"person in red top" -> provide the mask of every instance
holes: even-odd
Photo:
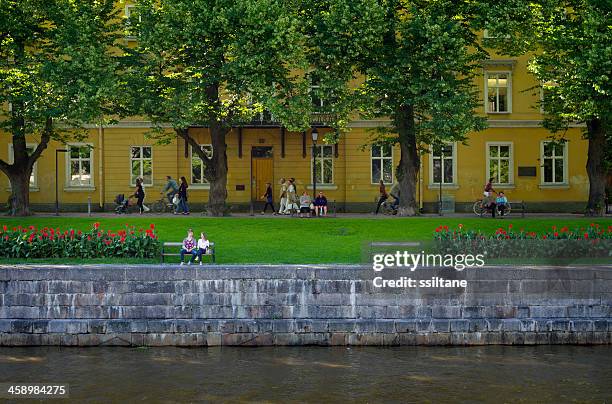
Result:
[[[381,204],[388,199],[388,194],[387,194],[385,185],[383,180],[381,179],[379,183],[379,198],[375,214],[378,214],[380,209]]]
[[[491,193],[495,191],[493,187],[492,183],[494,179],[495,178],[491,177],[485,186],[483,194],[486,198],[487,197],[491,196]]]

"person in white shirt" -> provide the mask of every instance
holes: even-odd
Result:
[[[198,239],[197,246],[197,256],[196,260],[198,260],[200,265],[202,265],[202,256],[207,253],[208,248],[210,247],[210,243],[206,236],[207,235],[203,232],[202,231],[200,239]]]

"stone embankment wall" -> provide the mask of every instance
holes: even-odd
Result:
[[[0,346],[37,345],[91,346],[104,345],[156,346],[281,345],[450,345],[515,344],[612,344],[612,266],[595,268],[585,267],[548,268],[514,267],[492,267],[456,272],[452,269],[388,270],[375,274],[371,268],[344,266],[220,266],[198,267],[154,266],[0,266]],[[375,288],[372,280],[376,275],[392,280],[406,275],[418,280],[439,277],[467,280],[467,288]]]

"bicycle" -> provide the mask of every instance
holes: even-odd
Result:
[[[379,212],[383,214],[384,215],[396,215],[397,213],[397,207],[394,206],[394,202],[392,201],[392,197],[389,197],[383,201],[380,205]],[[380,197],[376,197],[375,202],[377,205]]]
[[[152,205],[152,209],[154,213],[164,213],[168,211],[172,213],[175,209],[175,205],[171,203],[169,203],[166,196],[164,195]]]
[[[481,217],[486,213],[491,213],[491,208],[483,204],[483,199],[479,199],[474,202],[473,207],[474,214]],[[511,210],[511,206],[510,202],[506,202],[503,216],[497,205],[495,204],[496,214],[501,217],[505,216],[509,214]]]

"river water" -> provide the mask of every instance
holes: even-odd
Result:
[[[362,402],[541,402],[612,402],[612,347],[546,346],[528,347],[487,346],[471,347],[326,348],[321,347],[211,348],[186,349],[180,348],[60,348],[56,347],[0,348],[0,382],[69,384],[70,399],[60,402],[224,402],[310,402],[321,403],[353,401]]]

